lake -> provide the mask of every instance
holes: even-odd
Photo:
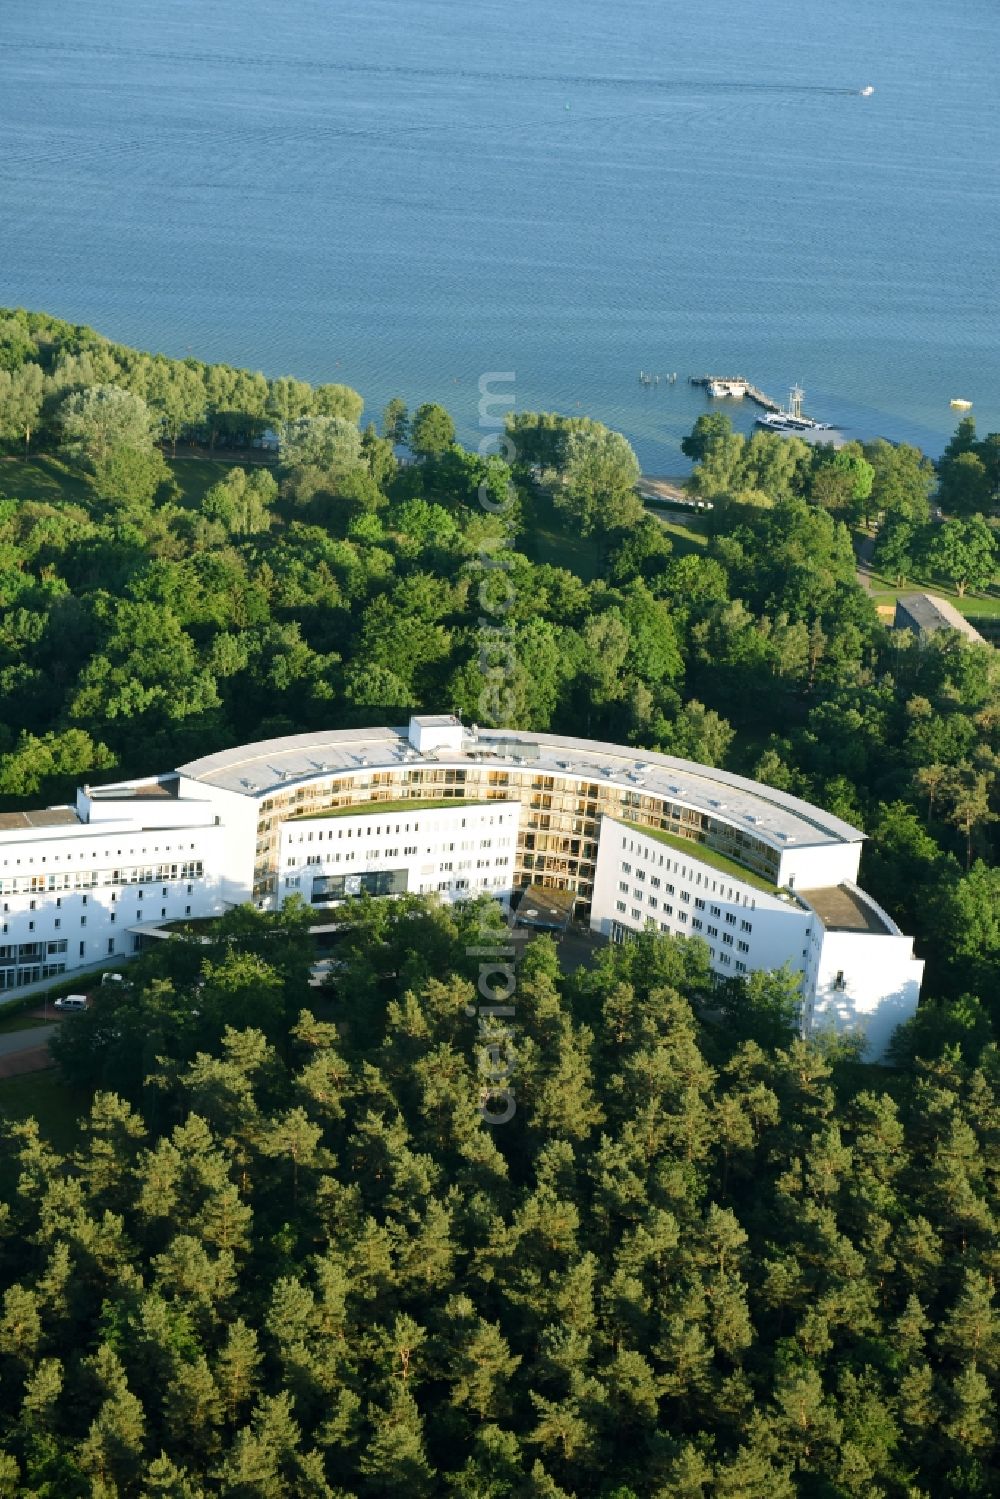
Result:
[[[912,440],[937,453],[957,420],[948,399],[970,398],[981,433],[1000,428],[1000,332],[997,310],[1000,192],[996,60],[1000,55],[1000,8],[991,0],[799,7],[785,0],[721,7],[638,0],[616,7],[594,0],[217,0],[205,7],[145,0],[3,0],[0,36],[0,302],[44,309],[141,347],[355,385],[375,416],[390,396],[444,402],[474,442],[480,374],[514,370],[518,406],[591,413],[626,432],[648,472],[683,473],[678,443],[708,399],[686,382],[691,373],[744,374],[779,399],[799,380],[810,412],[856,435]],[[639,370],[679,374],[676,385],[641,386]],[[753,409],[732,405],[738,426],[749,428]]]

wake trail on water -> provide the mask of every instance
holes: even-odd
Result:
[[[673,78],[615,74],[549,73],[507,69],[472,69],[378,62],[329,61],[304,57],[282,57],[178,50],[135,49],[103,46],[93,54],[102,58],[128,58],[185,65],[203,63],[273,73],[277,70],[338,75],[357,75],[420,79],[461,80],[486,83],[554,84],[562,88],[606,88],[623,90],[647,90],[691,94],[713,93],[845,97],[859,96],[860,88],[818,83],[804,83],[745,79]],[[79,58],[82,49],[59,43],[23,43],[8,48],[8,57],[17,52],[72,52]]]

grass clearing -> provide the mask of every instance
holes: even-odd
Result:
[[[0,456],[0,493],[14,499],[59,503],[87,504],[93,500],[92,484],[89,476],[50,454],[40,453],[27,459],[11,456]],[[199,507],[207,490],[235,467],[252,465],[249,457],[243,460],[238,456],[221,458],[189,457],[167,458],[168,467],[181,489],[180,504],[192,510]]]
[[[13,1120],[37,1119],[42,1136],[57,1149],[68,1150],[79,1142],[78,1119],[89,1109],[89,1100],[86,1095],[68,1087],[62,1080],[57,1068],[51,1067],[40,1071],[0,1080],[0,1117]]]
[[[171,472],[181,489],[181,503],[185,508],[198,509],[207,491],[226,476],[235,467],[250,467],[249,463],[241,464],[238,458],[219,459],[185,456],[167,460]]]
[[[527,527],[519,543],[522,550],[534,563],[569,569],[586,582],[593,582],[601,571],[601,547],[595,539],[569,531],[563,519],[556,510],[549,492],[537,486],[526,509]]]
[[[679,557],[703,551],[708,542],[708,536],[702,528],[702,522],[694,517],[689,517],[683,513],[673,512],[664,513],[659,506],[647,506],[647,513],[654,517],[672,540],[675,555]]]
[[[91,498],[91,486],[89,478],[73,469],[56,457],[45,454],[39,454],[28,459],[6,456],[0,458],[0,493],[14,499],[56,503],[64,502],[85,503]]]

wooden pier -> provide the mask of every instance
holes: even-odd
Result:
[[[692,385],[707,388],[714,384],[729,386],[742,386],[746,396],[768,412],[781,412],[783,407],[742,376],[724,377],[714,375],[690,376],[689,380]]]

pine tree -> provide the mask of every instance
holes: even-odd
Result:
[[[951,1383],[945,1417],[942,1428],[960,1454],[973,1453],[988,1454],[993,1447],[995,1436],[994,1404],[988,1381],[979,1371],[974,1363],[969,1363]]]
[[[214,1380],[222,1400],[226,1421],[232,1423],[253,1397],[258,1384],[258,1370],[261,1360],[256,1332],[239,1317],[228,1329],[226,1341],[215,1362]]]
[[[359,1468],[372,1495],[395,1496],[404,1492],[418,1497],[430,1495],[433,1490],[434,1471],[427,1460],[424,1444],[423,1421],[413,1396],[400,1382],[393,1390],[387,1407],[371,1406],[368,1413],[371,1436],[359,1459]]]
[[[974,1364],[988,1374],[996,1374],[1000,1368],[1000,1320],[993,1305],[992,1287],[982,1273],[973,1268],[965,1271],[963,1288],[955,1304],[941,1321],[937,1341],[939,1348],[957,1362]]]
[[[172,1451],[181,1454],[197,1465],[204,1465],[218,1450],[220,1429],[223,1419],[223,1400],[205,1356],[200,1356],[193,1361],[177,1365],[162,1395],[162,1406],[165,1429],[170,1433]]]

